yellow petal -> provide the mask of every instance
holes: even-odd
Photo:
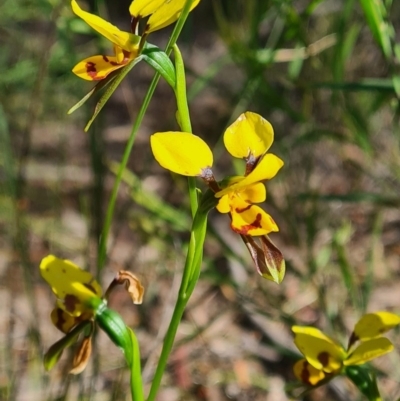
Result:
[[[124,64],[135,57],[134,55],[130,54],[127,55],[125,51],[120,47],[114,44],[114,52],[117,64]],[[123,63],[124,61],[125,59],[125,63]]]
[[[74,74],[83,79],[91,81],[96,81],[101,80],[107,77],[111,72],[121,68],[127,63],[119,63],[116,57],[112,56],[108,56],[96,55],[83,60],[76,65],[72,70]]]
[[[245,202],[236,196],[230,198],[230,206],[232,220],[231,225],[232,230],[242,235],[258,236],[267,234],[271,232],[276,232],[280,230],[273,220],[271,216],[258,206]]]
[[[310,386],[314,386],[325,378],[325,373],[321,370],[314,368],[306,359],[302,359],[297,361],[293,367],[294,373],[297,379],[306,384]]]
[[[366,314],[359,320],[355,326],[354,331],[354,336],[358,339],[362,341],[368,340],[373,338],[378,337],[385,333],[394,327],[400,324],[400,317],[399,315],[384,311]]]
[[[51,320],[55,327],[56,327],[61,331],[64,333],[68,333],[79,321],[79,317],[74,317],[69,314],[62,309],[60,309],[57,305],[52,311],[50,317],[51,315]]]
[[[334,372],[340,369],[342,365],[342,361],[346,358],[346,354],[343,348],[337,344],[329,337],[316,328],[312,327],[293,326],[292,329],[295,334],[294,342],[298,348],[312,366],[317,369],[330,373]]]
[[[73,11],[76,15],[82,19],[91,27],[112,42],[127,51],[137,53],[140,41],[140,37],[127,32],[120,31],[118,28],[100,17],[82,10],[79,6],[76,0],[71,0],[71,6]]]
[[[164,4],[155,11],[148,20],[145,32],[148,33],[161,29],[173,23],[178,19],[185,4],[187,0],[172,0],[168,1],[164,1]],[[200,0],[193,0],[190,9],[191,10],[196,7]]]
[[[240,191],[244,188],[261,181],[268,180],[274,177],[283,165],[283,161],[275,155],[271,154],[265,154],[252,172],[247,176],[243,179],[233,184],[228,186],[217,193],[216,192],[216,197],[220,197],[231,191]]]
[[[134,0],[131,4],[129,8],[129,11],[132,16],[136,18],[140,18],[145,17],[155,12],[159,7],[163,5],[166,0]]]
[[[151,135],[150,141],[153,154],[155,158],[162,167],[178,174],[189,176],[204,176],[211,167],[213,162],[213,156],[211,151],[207,144],[199,137],[189,133],[179,132],[164,132]]]
[[[102,293],[101,287],[90,273],[82,270],[75,264],[68,260],[62,260],[50,254],[42,260],[40,266],[41,274],[51,287],[53,292],[58,297],[57,305],[72,316],[79,316],[85,312],[90,312],[92,302],[100,301]]]
[[[230,198],[229,194],[222,196],[219,200],[218,205],[217,203],[216,209],[221,213],[229,213],[231,210],[231,205]]]
[[[240,192],[240,198],[245,201],[251,203],[260,203],[265,201],[266,197],[266,189],[264,184],[262,183],[257,183],[248,186],[241,191]]]
[[[380,337],[363,342],[348,356],[344,362],[345,366],[363,364],[369,361],[385,354],[393,350],[394,348],[392,343],[386,338]]]
[[[231,125],[227,129],[224,134],[224,143],[226,148],[231,155],[238,158],[247,158],[252,157],[255,159],[264,154],[271,147],[274,137],[274,133],[272,125],[257,113],[247,112],[240,115],[238,119]]]

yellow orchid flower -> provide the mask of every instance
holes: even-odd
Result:
[[[341,373],[345,367],[364,364],[369,361],[392,351],[394,347],[390,341],[382,335],[400,323],[400,317],[395,314],[381,311],[364,315],[357,323],[348,346],[347,350],[316,328],[312,327],[293,326],[292,329],[295,334],[294,342],[305,358],[298,361],[293,368],[295,376],[306,385],[314,386],[335,376]],[[355,346],[358,341],[359,345]]]
[[[132,17],[132,31],[134,32],[136,29],[138,21],[142,18],[151,15],[147,22],[144,32],[144,36],[150,33],[163,28],[175,22],[179,17],[184,6],[185,6],[186,0],[134,0],[131,4],[129,10]],[[190,9],[190,11],[196,7],[201,0],[193,0]]]
[[[125,271],[120,271],[109,287],[104,297],[100,285],[90,273],[82,270],[71,261],[60,259],[52,255],[48,255],[41,261],[40,270],[42,276],[50,286],[57,298],[56,305],[51,314],[51,318],[53,325],[67,335],[52,346],[46,354],[44,359],[46,368],[50,369],[57,362],[65,348],[73,344],[81,333],[84,333],[84,337],[75,355],[73,362],[73,367],[70,373],[76,374],[81,372],[85,367],[89,359],[91,351],[91,339],[94,329],[94,322],[107,310],[107,301],[108,295],[117,284],[124,284],[134,303],[138,304],[142,302],[144,290],[139,281],[132,273]],[[113,326],[117,327],[119,322],[117,317],[113,316],[115,321]]]
[[[120,30],[115,26],[100,17],[85,11],[80,8],[76,0],[71,0],[71,6],[74,13],[83,20],[91,27],[113,43],[114,47],[114,56],[97,55],[87,58],[78,63],[72,70],[77,76],[83,79],[91,81],[96,81],[104,79],[112,72],[123,67],[138,56],[139,49],[140,37],[131,33],[125,32]]]
[[[200,138],[190,133],[180,132],[171,132],[157,133],[151,136],[151,146],[154,156],[161,166],[171,171],[182,175],[202,178],[213,192],[218,200],[217,209],[220,213],[227,213],[231,217],[231,229],[239,234],[246,245],[260,275],[279,284],[283,280],[285,273],[285,262],[279,249],[272,242],[266,234],[279,230],[272,217],[256,204],[266,200],[266,189],[262,181],[273,178],[283,165],[283,161],[275,155],[267,153],[273,142],[274,133],[271,124],[259,115],[251,112],[245,112],[224,132],[224,144],[229,153],[234,157],[244,159],[246,163],[246,167],[244,176],[229,177],[219,182],[216,181],[211,168],[213,163],[213,155],[207,144]]]
[[[224,133],[224,143],[229,153],[234,157],[241,158],[246,161],[246,175],[231,177],[217,183],[212,172],[213,155],[207,144],[200,138],[190,133],[178,132],[170,132],[156,133],[151,136],[151,148],[156,159],[162,167],[179,174],[187,176],[197,176],[203,179],[215,193],[219,201],[216,209],[221,213],[230,213],[232,230],[242,235],[261,236],[279,230],[272,217],[257,205],[266,200],[266,189],[262,181],[272,179],[283,165],[283,161],[275,155],[266,153],[273,142],[273,129],[270,123],[256,113],[246,112],[239,117]]]

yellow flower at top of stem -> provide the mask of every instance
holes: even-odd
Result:
[[[72,70],[77,76],[86,80],[95,81],[104,79],[112,72],[123,67],[128,63],[137,57],[139,49],[140,37],[131,33],[122,31],[107,21],[98,16],[85,11],[80,8],[76,0],[72,0],[71,5],[73,12],[95,30],[114,44],[114,56],[97,55],[87,58],[78,63]]]
[[[151,145],[154,156],[161,166],[176,173],[188,176],[199,176],[211,187],[219,201],[216,209],[221,213],[230,213],[232,230],[241,235],[260,236],[279,230],[272,217],[256,204],[266,200],[266,189],[262,181],[268,180],[274,177],[283,165],[283,161],[275,155],[267,152],[273,142],[273,129],[270,123],[256,113],[246,112],[239,117],[224,133],[224,143],[229,153],[234,157],[244,159],[246,163],[246,171],[244,176],[229,177],[218,183],[216,182],[211,169],[213,162],[213,155],[207,144],[200,138],[190,133],[178,132],[171,132],[157,133],[151,136]]]
[[[130,7],[132,33],[122,31],[107,21],[98,16],[85,11],[81,9],[76,0],[71,0],[71,6],[74,13],[88,24],[92,28],[113,43],[114,51],[114,55],[97,55],[89,57],[79,62],[72,70],[77,76],[83,79],[91,81],[97,81],[105,79],[109,74],[123,67],[135,59],[138,55],[145,38],[149,33],[163,28],[173,23],[178,19],[185,4],[185,0],[137,0],[133,1]],[[142,18],[151,15],[143,33],[143,37],[136,35],[138,21]],[[200,0],[194,0],[191,6],[191,10],[198,4]]]
[[[360,365],[385,354],[393,350],[393,344],[382,335],[400,323],[400,317],[396,314],[382,311],[364,315],[357,323],[351,336],[347,349],[345,349],[328,336],[319,330],[313,327],[304,326],[293,326],[292,329],[295,335],[294,341],[296,345],[305,358],[298,361],[294,366],[294,372],[297,378],[305,384],[315,386],[323,380],[328,380],[339,374],[345,366]]]

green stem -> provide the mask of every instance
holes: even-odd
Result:
[[[176,43],[173,48],[174,50],[175,61],[176,77],[176,86],[175,93],[177,104],[179,119],[179,124],[183,132],[192,133],[192,129],[187,98],[186,83],[184,62],[180,51]],[[194,218],[197,210],[198,204],[197,194],[195,178],[193,177],[188,177],[188,186],[192,217]]]
[[[110,198],[107,208],[104,224],[100,240],[98,254],[98,268],[97,275],[99,277],[106,261],[107,247],[107,242],[114,213],[119,187],[121,183],[123,173],[127,165],[136,137],[138,131],[153,95],[156,87],[160,78],[160,74],[156,73],[152,81],[144,99],[135,122],[133,126],[126,146],[123,155],[116,177]],[[169,55],[179,36],[189,13],[191,4],[193,0],[187,0],[180,17],[176,24],[168,43],[166,47],[165,53]]]
[[[133,355],[132,365],[130,366],[131,372],[131,393],[132,401],[144,401],[143,386],[142,382],[141,369],[140,350],[138,342],[136,336],[132,330],[131,334],[133,349]]]
[[[167,364],[168,358],[172,348],[176,333],[183,315],[185,308],[196,285],[200,272],[203,252],[203,248],[206,232],[208,210],[204,211],[199,209],[194,218],[188,252],[178,297],[174,310],[164,341],[162,351],[160,356],[147,401],[153,401],[156,396]]]

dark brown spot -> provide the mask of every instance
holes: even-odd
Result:
[[[250,230],[257,228],[262,228],[261,222],[262,218],[262,214],[258,213],[255,220],[251,223],[247,225],[242,226],[240,229],[233,228],[231,224],[232,230],[242,235],[247,235]],[[253,205],[249,205],[250,208]]]
[[[92,62],[87,62],[85,66],[87,74],[94,80],[98,80],[97,75],[96,64]]]
[[[301,377],[301,381],[306,384],[311,385],[310,380],[310,373],[308,369],[309,363],[305,360],[304,359],[302,369],[300,377]]]
[[[80,303],[78,298],[74,295],[70,294],[67,294],[64,299],[64,303],[67,311],[71,313],[75,311],[76,307],[76,305]]]
[[[105,55],[102,56],[104,61],[107,62],[109,62],[109,60],[107,56]]]
[[[55,325],[60,331],[65,332],[63,326],[66,322],[66,319],[64,318],[64,314],[63,310],[62,310],[58,308],[57,311],[56,315],[56,320]]]
[[[329,357],[330,357],[329,353],[324,351],[324,352],[319,353],[317,357],[318,361],[325,367],[329,364]]]

